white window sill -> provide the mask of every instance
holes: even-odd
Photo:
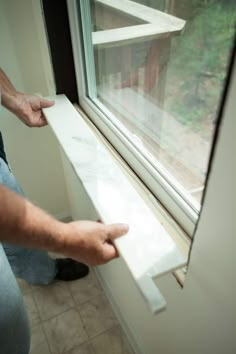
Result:
[[[113,156],[74,107],[64,95],[51,97],[55,101],[55,105],[43,111],[51,127],[93,204],[104,223],[112,223],[121,222],[129,224],[130,228],[128,234],[115,240],[115,244],[131,273],[138,287],[154,314],[162,310],[167,306],[165,300],[152,279],[183,267],[187,262],[187,256],[182,253],[177,245],[134,187],[124,172],[118,165]]]

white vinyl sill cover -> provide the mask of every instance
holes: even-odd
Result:
[[[49,98],[55,100],[55,105],[44,110],[46,118],[78,177],[91,200],[101,219],[105,224],[118,222],[129,224],[129,233],[115,240],[115,244],[121,256],[124,260],[134,280],[153,313],[161,312],[166,306],[166,301],[152,279],[183,267],[187,262],[187,257],[183,255],[175,243],[153,213],[145,203],[114,159],[111,154],[105,147],[64,94]]]

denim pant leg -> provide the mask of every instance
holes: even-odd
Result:
[[[1,354],[28,354],[30,346],[30,328],[28,319],[21,294],[14,276],[1,244],[0,245],[0,350]]]
[[[54,279],[56,272],[56,261],[49,257],[46,251],[39,250],[26,248],[16,245],[2,243],[4,249],[12,269],[16,277],[22,278],[31,284],[46,284],[50,283]],[[17,182],[14,176],[9,169],[5,161],[0,158],[0,183],[19,194],[23,195],[23,192],[20,186]]]

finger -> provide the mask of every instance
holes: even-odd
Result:
[[[44,116],[43,115],[40,119],[40,121],[38,125],[38,127],[42,127],[47,125],[48,123]]]
[[[109,239],[112,240],[116,239],[116,238],[121,236],[125,234],[127,234],[128,230],[129,230],[129,226],[126,224],[110,224],[112,225],[107,225],[105,226],[109,229],[108,230]]]
[[[109,243],[106,243],[104,246],[104,250],[105,258],[107,262],[115,258],[119,257],[119,256],[118,252],[116,248],[113,244]]]
[[[42,127],[48,124],[47,123],[47,122],[41,111],[36,111],[38,112],[34,112],[34,114],[31,118],[31,126],[34,127]]]
[[[53,101],[51,101],[44,99],[41,98],[40,101],[40,107],[43,108],[47,108],[52,106],[56,103]]]

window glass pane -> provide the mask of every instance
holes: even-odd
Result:
[[[185,199],[200,206],[214,130],[234,38],[236,13],[236,2],[232,0],[139,0],[134,1],[120,0],[90,0],[90,6],[92,29],[92,37],[95,65],[97,98],[114,115],[113,119],[143,154],[155,165],[157,170],[165,172],[166,177],[177,188]]]

